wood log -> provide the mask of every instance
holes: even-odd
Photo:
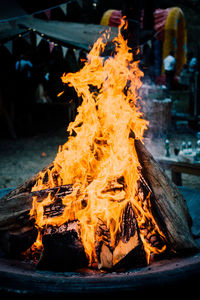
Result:
[[[153,192],[153,200],[152,207],[156,214],[158,220],[162,226],[162,230],[166,236],[170,246],[173,251],[178,252],[184,252],[197,250],[197,245],[196,245],[191,233],[191,220],[186,203],[182,195],[179,191],[176,185],[172,183],[165,173],[146,148],[140,141],[135,139],[135,145],[139,160],[142,167],[142,174],[145,179]]]
[[[35,241],[37,237],[37,229],[32,226],[25,226],[25,227],[17,229],[18,230],[12,230],[4,231],[0,233],[0,247],[3,251],[5,255],[13,258],[14,257],[20,257],[22,253],[26,251]]]
[[[12,198],[17,195],[24,193],[31,192],[32,187],[33,187],[39,178],[41,172],[46,172],[49,168],[49,170],[53,168],[53,163],[51,163],[36,174],[35,174],[26,180],[20,185],[16,188],[11,191],[6,195],[0,199],[0,204],[3,203],[9,199]]]
[[[43,246],[43,251],[40,259],[38,263],[37,268],[41,270],[66,271],[75,270],[81,268],[88,267],[88,261],[80,238],[79,231],[79,226],[77,220],[72,222],[66,223],[60,226],[48,226],[44,233],[42,240]]]
[[[133,209],[131,204],[128,203],[123,213],[122,222],[122,228],[120,233],[118,234],[115,246],[113,250],[110,244],[110,238],[107,232],[107,229],[102,230],[104,231],[103,235],[108,237],[104,239],[101,245],[100,254],[98,255],[99,261],[98,268],[101,269],[117,270],[125,268],[137,267],[141,267],[147,265],[146,256],[140,236],[139,230]]]
[[[24,226],[30,225],[30,220],[29,213],[32,206],[33,197],[37,196],[37,201],[39,202],[43,200],[50,193],[56,198],[61,198],[67,195],[72,193],[72,185],[64,185],[59,187],[44,189],[44,190],[29,192],[23,192],[19,194],[1,198],[0,201],[0,231],[10,230],[17,229]]]
[[[145,251],[140,237],[140,234],[136,218],[131,203],[128,203],[123,213],[122,220],[122,229],[119,235],[118,239],[119,241],[116,246],[113,252],[113,269],[137,267],[141,267],[147,264]]]

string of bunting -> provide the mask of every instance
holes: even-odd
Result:
[[[32,28],[28,28],[28,29],[21,33],[15,36],[0,45],[4,45],[9,51],[12,55],[12,42],[18,38],[25,38],[28,43],[30,43],[30,32],[35,32],[36,36],[36,45],[37,47],[40,43],[42,39],[49,43],[49,49],[50,53],[53,51],[54,47],[61,46],[64,58],[66,54],[68,49],[68,48],[61,43],[56,41],[56,42],[51,38],[50,38],[44,34],[36,31],[36,30]],[[79,6],[82,7],[83,5],[83,0],[70,0],[68,1],[63,3],[46,9],[35,12],[31,14],[33,16],[38,14],[45,13],[46,16],[49,21],[51,18],[51,11],[54,9],[59,7],[63,12],[65,14],[67,14],[67,5],[73,2],[78,2]],[[27,16],[31,16],[29,14],[25,14],[27,15],[23,15],[14,17],[8,19],[4,19],[0,20],[0,23],[7,22],[11,22],[17,19],[22,18]],[[157,35],[157,31],[149,40],[139,46],[142,52],[144,46],[147,44],[151,47],[152,45],[152,41]],[[80,50],[77,50],[73,49],[76,57],[79,55]]]
[[[74,2],[78,2],[79,6],[82,7],[83,5],[83,0],[68,0],[68,1],[58,5],[51,7],[47,9],[40,10],[31,14],[31,16],[37,15],[43,13],[45,13],[46,16],[49,21],[51,18],[51,12],[53,9],[60,8],[66,16],[67,14],[67,5]],[[4,45],[9,51],[12,55],[12,49],[13,41],[14,41],[19,38],[25,38],[28,43],[30,43],[30,32],[34,32],[37,30],[30,28],[28,28],[28,29],[23,32],[22,32],[17,35],[13,36],[9,39],[8,39],[4,42],[0,42],[0,45]],[[53,41],[53,40],[46,36],[42,33],[38,32],[36,32],[36,45],[37,47],[42,39],[48,42],[49,43],[49,47],[50,53],[53,51],[54,47],[58,46],[58,43]],[[17,20],[25,17],[30,16],[30,14],[27,14],[23,15],[10,18],[0,20],[0,24],[1,23],[9,22],[11,24]],[[62,45],[61,45],[63,53],[63,56],[65,56],[68,49],[69,48]]]
[[[13,40],[14,41],[19,38],[23,38],[24,39],[30,44],[31,42],[30,37],[30,33],[33,32],[35,33],[36,37],[36,46],[37,48],[42,40],[46,41],[49,45],[49,50],[51,54],[54,48],[60,46],[62,50],[63,56],[64,58],[69,48],[60,43],[54,41],[44,34],[36,31],[35,29],[29,28],[24,32],[19,34],[14,38],[4,43],[2,43],[9,51],[12,55],[13,44]],[[70,48],[73,48],[75,55],[76,59],[79,55],[80,49],[76,49],[72,47]]]

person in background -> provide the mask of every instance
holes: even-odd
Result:
[[[189,79],[189,85],[190,97],[189,108],[189,112],[192,116],[193,115],[196,113],[195,103],[197,102],[195,101],[196,97],[195,96],[198,89],[197,88],[197,84],[198,72],[197,74],[198,68],[198,64],[196,56],[195,58],[192,52],[191,54],[191,57],[189,61],[188,67]]]
[[[197,70],[197,58],[192,55],[188,65],[188,69],[190,81],[190,87],[193,94],[194,92],[194,85],[195,73]]]
[[[171,50],[168,56],[164,59],[163,63],[164,63],[165,76],[167,91],[167,96],[170,96],[170,94],[172,87],[173,82],[175,74],[176,60],[174,56],[174,52],[175,51]]]
[[[27,59],[26,59],[24,55],[22,54],[19,59],[16,63],[15,67],[17,72],[22,76],[23,76],[25,80],[28,79],[30,79],[32,75],[32,70],[33,66],[31,62]]]
[[[29,133],[32,129],[32,108],[34,101],[33,75],[33,65],[29,59],[24,56],[26,55],[21,54],[15,65],[16,79],[16,107],[17,125],[18,129],[21,133],[25,133],[29,134]]]

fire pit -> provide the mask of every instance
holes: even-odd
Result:
[[[46,271],[41,271],[35,270],[35,267],[27,263],[11,260],[0,259],[0,295],[9,295],[11,294],[23,296],[51,295],[52,296],[62,296],[71,294],[76,295],[81,294],[93,296],[95,294],[102,295],[126,295],[136,296],[153,295],[158,297],[161,291],[166,295],[172,295],[172,292],[188,292],[194,294],[199,290],[198,284],[200,277],[200,254],[184,258],[174,258],[162,260],[154,263],[147,267],[127,271],[119,273],[103,273],[99,271],[95,271],[90,269],[81,270],[80,272],[65,272],[61,273]]]
[[[118,34],[113,41],[113,53],[109,58],[103,56],[107,45],[106,34],[97,40],[88,56],[88,61],[80,72],[62,75],[63,82],[74,87],[82,101],[75,120],[68,126],[69,136],[68,141],[60,148],[53,163],[1,199],[0,228],[0,240],[1,248],[7,256],[14,258],[23,255],[28,262],[11,265],[9,261],[2,260],[2,277],[7,287],[16,275],[16,282],[31,293],[33,288],[45,292],[60,293],[80,291],[91,292],[100,291],[104,285],[106,292],[113,291],[115,285],[116,291],[140,289],[142,280],[147,286],[155,279],[156,273],[161,275],[160,283],[171,282],[167,274],[171,274],[171,267],[177,276],[177,280],[184,278],[183,273],[192,265],[193,274],[197,274],[196,266],[199,262],[199,255],[180,261],[178,259],[170,261],[170,268],[167,267],[169,261],[157,263],[148,268],[149,263],[163,258],[186,255],[197,252],[198,248],[191,232],[191,218],[185,201],[178,189],[168,178],[143,144],[143,134],[148,124],[139,109],[137,92],[141,84],[140,78],[142,74],[138,66],[138,61],[133,60],[133,55],[121,32],[127,26],[123,21]],[[26,288],[22,285],[31,279],[32,285]],[[48,290],[48,282],[54,282],[55,286]],[[30,267],[30,261],[35,261],[36,269]],[[62,272],[62,274],[48,273],[51,271]],[[78,272],[86,268],[91,271]],[[39,279],[43,288],[37,285]],[[123,271],[127,273],[112,273]]]

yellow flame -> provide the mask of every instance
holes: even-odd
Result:
[[[95,234],[99,221],[103,222],[110,231],[111,245],[115,245],[116,234],[121,231],[122,213],[128,202],[132,203],[136,215],[139,229],[149,224],[162,235],[151,213],[149,196],[145,199],[140,199],[137,193],[140,176],[139,169],[140,165],[134,144],[134,140],[130,138],[130,132],[134,132],[135,138],[142,140],[144,131],[147,127],[148,122],[144,120],[137,106],[138,95],[137,91],[141,85],[140,78],[143,74],[138,66],[139,62],[133,60],[133,55],[122,35],[120,27],[118,35],[113,42],[115,46],[114,54],[106,59],[101,56],[106,46],[106,34],[99,38],[94,45],[88,56],[88,61],[79,72],[62,75],[62,81],[75,88],[78,96],[82,98],[82,103],[79,107],[75,121],[70,123],[68,129],[70,136],[68,140],[59,150],[53,164],[53,168],[48,171],[48,182],[43,183],[44,174],[41,173],[41,178],[32,189],[38,190],[65,184],[73,184],[73,192],[62,199],[64,210],[62,214],[56,217],[47,218],[44,214],[44,206],[51,204],[54,200],[50,194],[46,199],[38,203],[36,198],[34,199],[31,214],[36,220],[36,224],[39,230],[48,224],[55,225],[60,225],[70,220],[78,220],[80,224],[81,238],[90,262],[96,260],[95,245]],[[141,237],[146,252],[149,258],[150,253],[165,250],[154,249],[146,240],[145,235],[141,229]],[[53,177],[54,173],[58,174],[56,185]],[[118,182],[118,178],[123,178],[123,185]],[[111,186],[118,187],[115,191]],[[123,20],[121,27],[126,24]]]

